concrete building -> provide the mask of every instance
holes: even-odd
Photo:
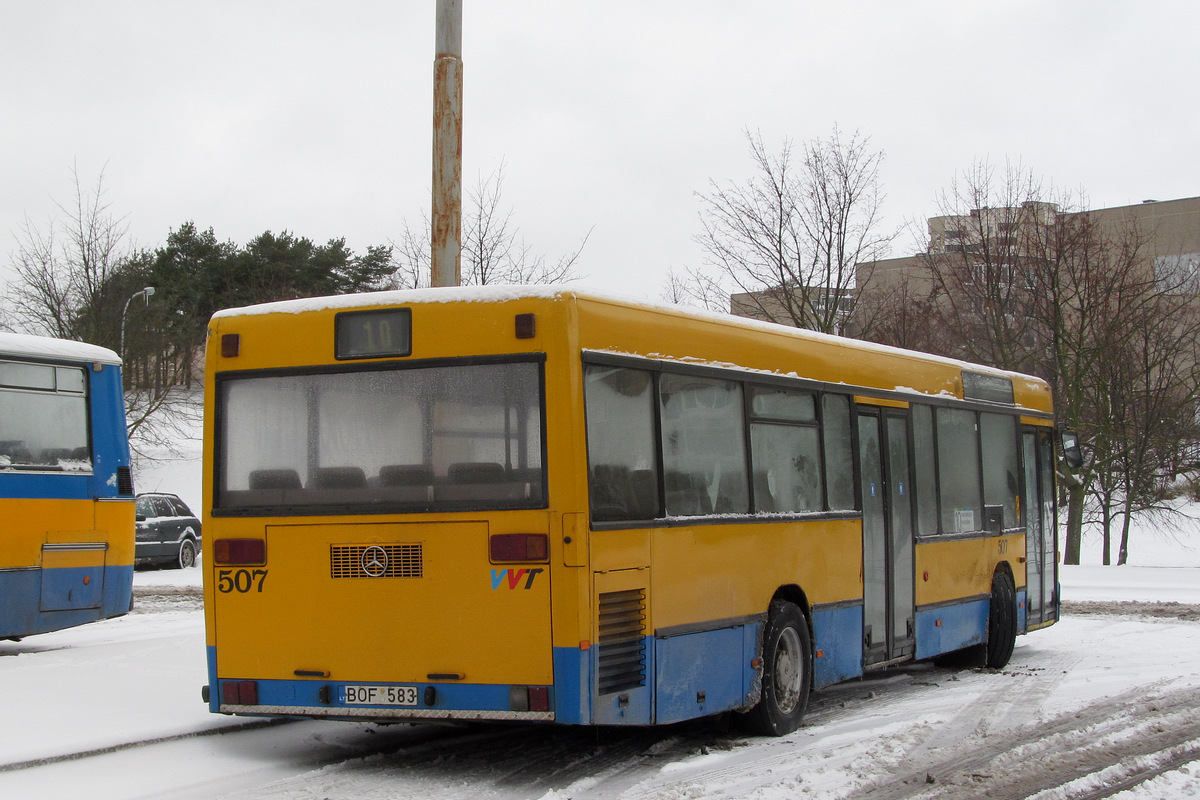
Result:
[[[904,285],[913,296],[926,296],[933,290],[934,277],[929,267],[930,256],[961,254],[964,266],[971,263],[970,255],[990,249],[993,255],[988,261],[996,264],[996,250],[1016,258],[1031,254],[1022,252],[1022,230],[1024,226],[1048,226],[1062,214],[1054,204],[1028,202],[1019,207],[977,209],[964,216],[943,216],[928,218],[929,247],[926,253],[859,264],[857,268],[856,293],[892,293]],[[1066,213],[1068,217],[1086,213],[1103,228],[1138,230],[1145,239],[1141,255],[1156,278],[1167,280],[1183,277],[1200,278],[1200,196],[1166,201],[1147,200],[1140,204]]]

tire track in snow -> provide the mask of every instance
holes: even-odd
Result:
[[[103,747],[59,755],[0,764],[0,773],[9,772],[106,755],[133,749],[166,743],[211,736],[231,735],[290,723],[296,721],[289,719],[252,720],[241,724],[228,725],[197,731],[120,743]]]
[[[1107,797],[1116,791],[1085,780],[1080,793],[1073,793],[1069,785],[1120,763],[1133,765],[1118,772],[1131,774],[1145,773],[1133,783],[1153,777],[1156,758],[1200,738],[1200,721],[1192,711],[1200,701],[1200,689],[1189,688],[1161,693],[1141,688],[1097,702],[1048,722],[1024,726],[990,737],[984,731],[942,759],[902,772],[893,772],[877,779],[873,785],[851,796],[856,800],[936,800],[974,795],[984,790],[995,800],[1022,800],[1050,790],[1063,790],[1050,796],[1060,800]],[[1136,766],[1142,762],[1150,765],[1143,769]]]

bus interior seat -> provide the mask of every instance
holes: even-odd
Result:
[[[460,462],[451,464],[447,470],[447,479],[452,484],[483,483],[497,483],[505,481],[506,477],[504,468],[501,464],[493,462]]]
[[[447,485],[440,485],[434,490],[439,500],[455,501],[468,500],[513,500],[524,499],[527,486],[509,480],[503,465],[493,462],[460,462],[449,465],[447,472]]]
[[[595,519],[601,521],[623,520],[629,518],[629,489],[631,488],[628,468],[622,465],[603,464],[594,466],[592,477],[589,483],[592,514]]]
[[[249,478],[249,485],[251,490],[280,490],[301,489],[301,483],[297,470],[287,469],[264,469],[251,471]]]
[[[379,483],[384,486],[432,486],[434,482],[434,474],[432,466],[425,464],[396,464],[381,467],[379,471]]]
[[[434,498],[434,472],[432,466],[425,464],[397,464],[382,466],[379,471],[379,484],[386,489],[388,498],[411,502],[420,501],[432,502]]]
[[[49,448],[42,451],[41,458],[39,463],[52,465],[57,463],[62,460],[69,460],[71,456],[71,450],[68,448]]]
[[[366,488],[366,478],[364,470],[359,467],[325,467],[316,469],[310,481],[311,488],[330,489],[359,489]]]
[[[667,513],[672,516],[699,516],[712,514],[712,506],[707,487],[707,482],[701,474],[670,471],[665,474],[665,482],[667,506]]]
[[[631,519],[646,520],[653,519],[659,515],[658,483],[656,470],[651,469],[640,469],[629,472],[629,513]]]

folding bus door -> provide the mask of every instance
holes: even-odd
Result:
[[[863,500],[864,666],[882,664],[911,656],[914,652],[914,555],[907,415],[901,413],[859,409],[858,421],[860,468]]]
[[[1057,559],[1053,470],[1054,466],[1052,437],[1050,430],[1025,427],[1022,433],[1022,453],[1024,465],[1024,512],[1026,528],[1026,561],[1027,573],[1026,590],[1027,626],[1037,626],[1057,618],[1056,577]]]

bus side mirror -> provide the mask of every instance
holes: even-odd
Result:
[[[1061,432],[1061,441],[1063,456],[1065,462],[1070,469],[1078,469],[1083,466],[1083,455],[1081,450],[1077,433],[1071,430],[1065,430]]]

